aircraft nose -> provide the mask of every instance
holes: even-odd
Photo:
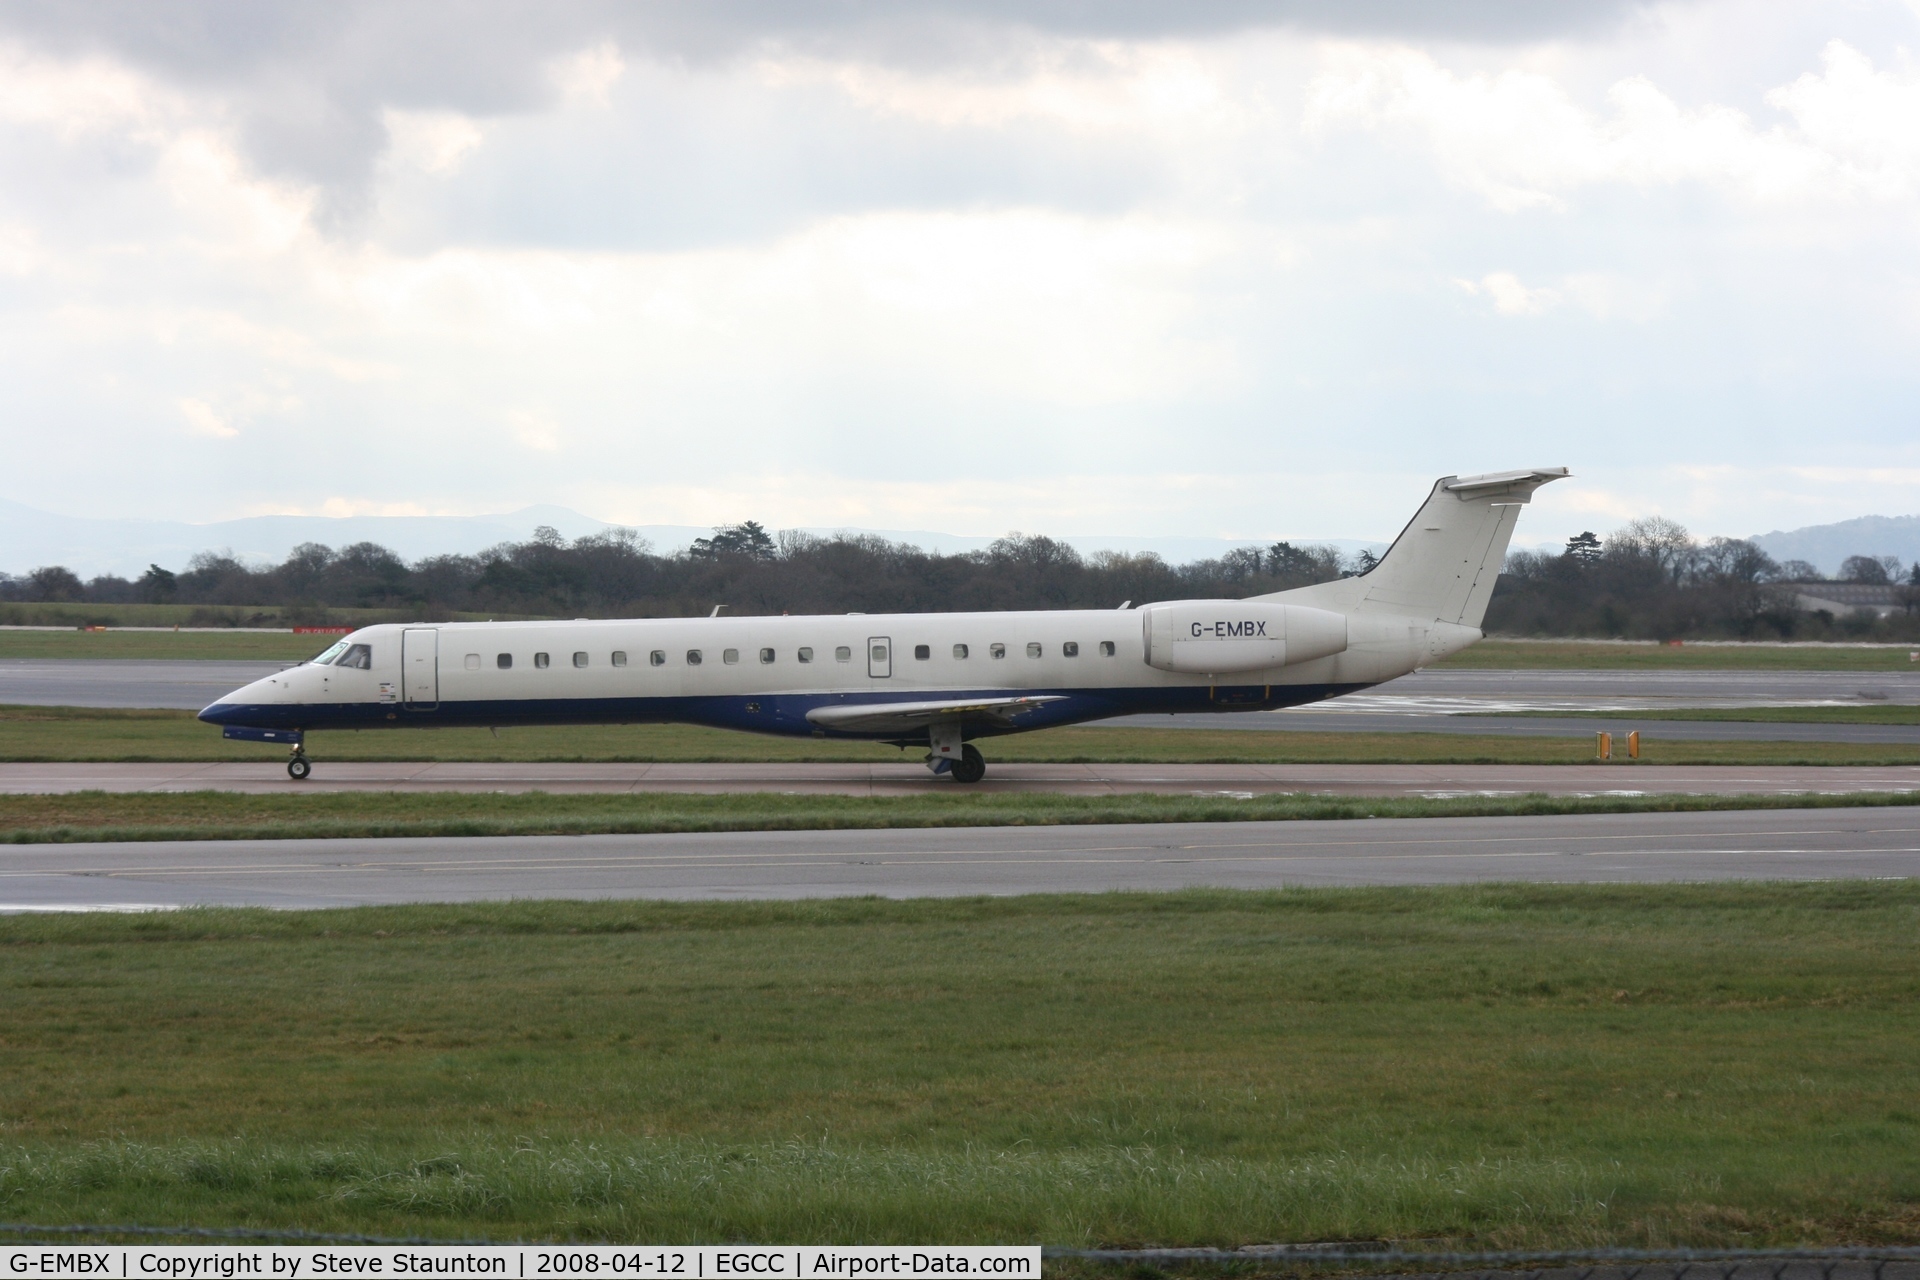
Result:
[[[263,703],[278,701],[272,696],[274,681],[269,677],[235,689],[198,712],[198,719],[207,723],[224,725],[242,722],[239,717],[245,714],[247,707],[257,707]]]

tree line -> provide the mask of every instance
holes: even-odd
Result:
[[[1767,639],[1906,639],[1918,635],[1915,614],[1920,608],[1920,562],[1907,570],[1896,557],[1849,556],[1835,581],[1888,588],[1901,613],[1885,620],[1860,609],[1839,613],[1798,608],[1796,600],[1808,585],[1827,580],[1813,565],[1797,560],[1778,562],[1749,540],[1715,537],[1701,543],[1673,520],[1653,517],[1633,521],[1603,540],[1591,531],[1574,536],[1560,552],[1515,552],[1508,557],[1489,608],[1486,630],[1503,634],[1654,639],[1688,638]]]
[[[525,542],[505,543],[476,554],[427,557],[411,564],[373,542],[339,548],[303,543],[279,565],[253,567],[226,553],[201,553],[177,574],[154,565],[138,580],[108,575],[85,581],[60,566],[0,579],[0,599],[106,604],[139,602],[318,610],[330,607],[406,609],[426,618],[464,613],[575,617],[701,615],[720,604],[737,614],[945,611],[1092,608],[1187,597],[1242,597],[1328,580],[1371,567],[1369,554],[1348,560],[1332,547],[1279,543],[1176,566],[1153,554],[1090,553],[1044,536],[1011,535],[977,551],[942,555],[874,536],[819,537],[791,531],[774,536],[752,521],[717,530],[680,553],[659,554],[631,531],[616,529],[568,541],[546,526]]]
[[[1083,553],[1047,536],[1011,535],[980,551],[942,554],[868,535],[773,534],[752,521],[716,530],[683,551],[661,555],[631,531],[616,529],[568,541],[550,527],[476,554],[429,557],[410,563],[378,544],[300,545],[280,565],[251,566],[226,553],[201,553],[177,574],[154,565],[137,580],[108,575],[85,581],[58,565],[17,577],[0,574],[0,600],[109,604],[136,602],[277,608],[313,616],[341,607],[404,610],[428,620],[460,613],[513,616],[695,616],[721,605],[738,614],[952,611],[1113,607],[1179,598],[1240,598],[1363,573],[1375,562],[1370,552],[1347,558],[1333,547],[1280,542],[1174,566],[1154,554]],[[1920,605],[1920,563],[1908,569],[1891,557],[1854,556],[1843,566],[1842,581],[1893,587],[1905,613],[1890,620],[1800,611],[1792,585],[1821,579],[1812,564],[1778,563],[1750,541],[1720,538],[1699,542],[1670,519],[1632,521],[1608,537],[1582,532],[1558,552],[1515,552],[1507,560],[1485,622],[1490,633],[1544,636],[1781,638],[1908,637]]]

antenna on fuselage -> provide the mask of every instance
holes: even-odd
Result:
[[[1116,611],[1124,611],[1132,607],[1132,601],[1129,599],[1118,606]]]
[[[713,608],[708,617],[716,618],[724,615],[729,606],[722,604],[716,604]]]

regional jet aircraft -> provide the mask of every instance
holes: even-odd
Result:
[[[862,739],[926,748],[929,769],[963,784],[980,781],[986,768],[977,739],[1139,713],[1232,712],[1290,707],[1351,693],[1416,670],[1474,643],[1520,510],[1538,487],[1570,473],[1559,467],[1442,478],[1382,559],[1365,574],[1243,600],[1182,600],[1108,610],[376,625],[356,631],[308,662],[245,686],[199,713],[231,738],[289,744],[291,778],[310,775],[304,735],[327,729],[677,722],[824,739]]]

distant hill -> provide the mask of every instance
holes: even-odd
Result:
[[[0,499],[0,570],[19,575],[42,566],[62,564],[85,578],[108,573],[137,578],[152,562],[178,572],[194,554],[204,551],[229,552],[248,564],[279,563],[300,542],[317,542],[336,548],[367,540],[383,545],[410,561],[441,554],[471,554],[506,541],[526,541],[539,525],[551,526],[569,540],[615,526],[559,506],[532,506],[496,515],[392,517],[262,516],[208,523],[61,516]],[[1084,552],[1106,549],[1133,553],[1153,552],[1173,563],[1216,557],[1237,546],[1264,546],[1273,541],[1191,537],[1054,535]],[[841,532],[870,534],[940,552],[951,553],[985,548],[994,538],[912,530],[807,528],[803,531],[823,535]],[[709,526],[629,525],[659,552],[674,552],[713,532]],[[1363,549],[1381,552],[1387,544],[1362,540],[1295,538],[1296,542],[1327,543],[1350,555]]]
[[[1809,561],[1826,574],[1836,573],[1844,559],[1851,555],[1896,556],[1909,565],[1920,558],[1920,515],[1890,517],[1877,515],[1861,517],[1837,523],[1804,527],[1791,531],[1775,531],[1750,539],[1776,560],[1799,559]]]

